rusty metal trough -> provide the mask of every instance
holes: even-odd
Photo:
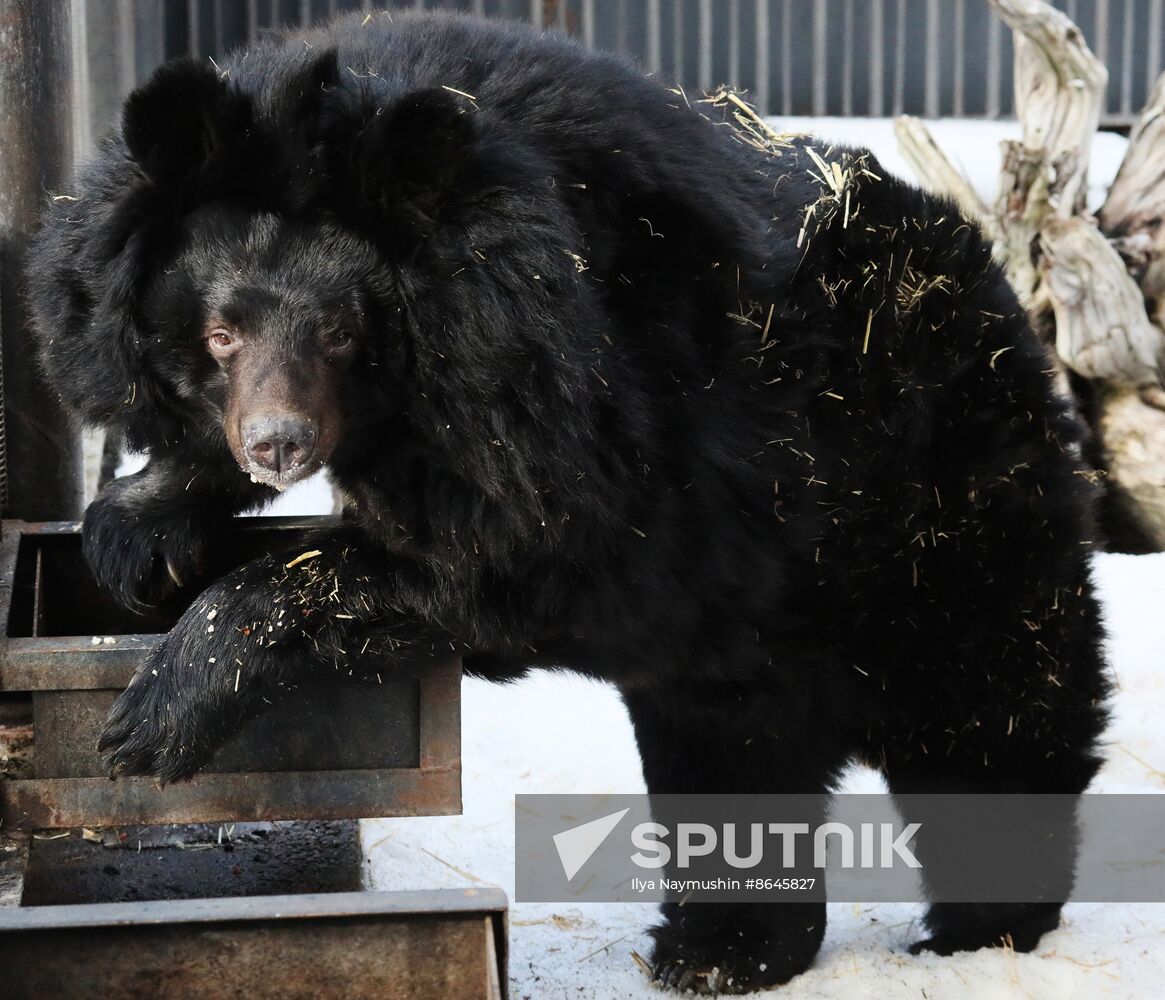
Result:
[[[251,723],[193,781],[160,789],[148,778],[108,779],[94,744],[111,702],[182,609],[180,603],[146,619],[125,611],[99,590],[83,562],[77,523],[4,521],[0,531],[0,737],[9,737],[0,748],[0,996],[23,997],[266,997],[503,998],[506,994],[506,898],[496,889],[200,897],[246,866],[246,852],[215,858],[173,848],[180,831],[160,831],[155,856],[104,850],[98,833],[46,835],[40,852],[35,830],[70,827],[113,828],[103,839],[115,845],[131,828],[155,825],[448,814],[460,811],[460,661],[452,660],[411,675],[384,672],[382,685],[334,682],[300,688]],[[233,564],[290,544],[322,519],[242,518],[228,548]],[[292,891],[330,880],[343,888],[359,885],[359,850],[356,864],[322,880],[314,867],[328,862],[328,849],[305,861],[289,858],[279,875]],[[83,895],[102,873],[134,871],[133,858],[148,862],[166,875],[144,880],[145,902],[93,902],[94,898],[132,898],[141,888],[132,878],[110,896]],[[52,871],[51,887],[37,886],[37,871]],[[304,840],[304,835],[279,826],[283,840]],[[35,905],[57,894],[71,905]],[[164,882],[167,899],[147,895]],[[300,879],[295,864],[310,866]]]
[[[0,691],[29,700],[33,732],[32,758],[11,768],[0,784],[0,819],[5,829],[27,830],[57,827],[444,814],[460,812],[460,662],[453,660],[412,676],[386,675],[383,684],[331,683],[301,687],[257,719],[217,754],[212,766],[189,782],[159,790],[152,779],[126,778],[110,782],[94,745],[110,704],[181,608],[168,609],[170,617],[142,618],[119,607],[98,588],[83,563],[78,524],[5,521],[0,534]],[[236,564],[318,525],[320,519],[240,518],[237,540],[229,547]]]

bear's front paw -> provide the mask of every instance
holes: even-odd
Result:
[[[209,762],[216,750],[253,711],[259,698],[251,669],[259,670],[259,655],[249,655],[247,678],[225,642],[213,632],[214,625],[201,601],[193,605],[143,663],[124,692],[116,700],[100,736],[98,749],[106,755],[111,777],[122,775],[156,776],[163,784],[188,779]]]
[[[197,576],[205,561],[208,534],[206,525],[189,510],[159,509],[148,479],[141,474],[116,480],[107,486],[86,510],[82,530],[83,551],[97,581],[124,605],[135,610],[156,606]]]
[[[116,700],[100,736],[98,748],[106,757],[111,777],[126,775],[155,776],[162,784],[186,780],[209,761],[214,748],[211,736],[215,729],[202,693],[198,689],[174,683],[171,678],[175,669],[167,661],[167,641],[164,640],[134,677],[129,686]]]

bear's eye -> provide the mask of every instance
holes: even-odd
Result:
[[[221,327],[214,327],[206,334],[206,343],[211,354],[219,358],[224,358],[234,353],[239,345],[238,335],[232,330]]]
[[[327,332],[323,339],[323,348],[328,355],[335,357],[347,355],[354,348],[354,339],[352,334],[349,330],[342,328],[337,328]]]

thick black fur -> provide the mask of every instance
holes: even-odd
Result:
[[[199,337],[210,308],[286,303],[282,349],[294,364],[309,316],[343,307],[360,317],[358,355],[343,374],[344,434],[328,465],[348,498],[350,522],[316,545],[324,555],[286,570],[281,556],[257,561],[207,586],[116,705],[103,740],[115,772],[180,780],[193,774],[275,686],[319,670],[373,669],[458,649],[468,669],[499,680],[551,663],[610,680],[622,690],[638,739],[652,792],[822,792],[855,757],[882,769],[894,791],[1082,792],[1095,771],[1106,696],[1099,616],[1090,581],[1091,501],[1075,424],[1048,375],[1050,365],[980,233],[949,204],[892,178],[867,154],[798,138],[768,153],[754,148],[716,105],[694,104],[623,65],[553,36],[450,16],[357,19],[255,48],[223,65],[172,64],[128,100],[123,125],[82,175],[75,200],[53,201],[28,274],[45,365],[57,390],[87,422],[116,426],[153,457],[146,471],[105,491],[86,516],[86,550],[97,576],[129,603],[150,603],[197,572],[225,518],[270,496],[240,472],[222,434],[226,387]],[[661,982],[708,991],[743,991],[788,980],[811,964],[824,931],[824,902],[790,906],[696,906],[666,910],[653,959]],[[925,947],[943,953],[1011,941],[1028,949],[1059,919],[1055,906],[932,907]],[[837,199],[810,150],[844,170]]]

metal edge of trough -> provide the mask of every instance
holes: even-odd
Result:
[[[389,914],[398,916],[485,911],[505,914],[509,903],[504,892],[496,886],[460,889],[366,891],[179,900],[168,900],[11,908],[0,911],[0,934],[28,930],[179,924],[190,924],[281,919],[302,919]]]

